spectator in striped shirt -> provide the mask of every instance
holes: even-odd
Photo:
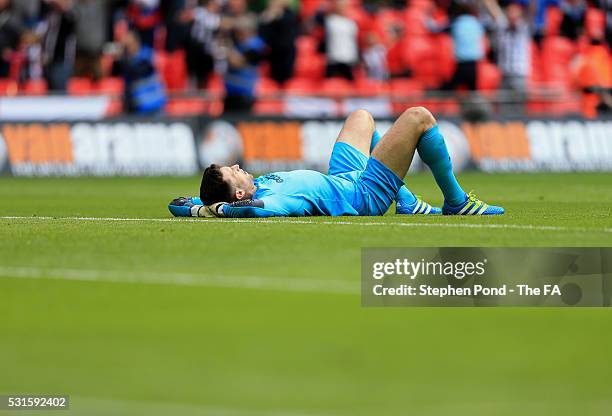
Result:
[[[217,49],[215,36],[221,25],[220,4],[219,0],[202,0],[199,6],[186,9],[181,16],[181,21],[191,24],[186,44],[186,61],[187,67],[192,84],[198,87],[205,87],[214,69],[215,63],[214,57]]]
[[[495,0],[485,0],[484,5],[495,21],[495,36],[498,61],[498,65],[502,73],[502,89],[509,92],[507,99],[508,103],[506,110],[513,113],[522,113],[527,91],[527,84],[530,73],[531,63],[530,45],[531,33],[524,15],[523,7],[516,3],[509,3],[504,12]]]

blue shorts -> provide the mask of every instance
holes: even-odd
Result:
[[[352,146],[343,142],[336,142],[331,155],[328,174],[349,180],[355,184],[357,188],[358,200],[355,207],[359,215],[365,216],[384,215],[404,183],[392,170],[376,159],[368,157]]]

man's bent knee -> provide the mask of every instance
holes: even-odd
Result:
[[[347,122],[349,121],[354,122],[352,121],[357,121],[370,128],[373,130],[375,129],[375,122],[371,113],[366,110],[362,109],[358,109],[350,113],[347,118]]]
[[[418,107],[412,107],[408,109],[403,112],[407,115],[415,119],[420,125],[422,132],[432,127],[436,124],[436,119],[428,109],[419,105]]]

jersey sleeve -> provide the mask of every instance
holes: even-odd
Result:
[[[224,216],[232,218],[260,218],[280,216],[303,216],[303,203],[300,199],[289,196],[277,197],[279,196],[268,196],[260,199],[239,201],[230,204],[226,204],[222,207]]]
[[[229,204],[225,204],[222,209],[225,217],[236,218],[256,218],[276,216],[274,212],[264,208],[264,202],[260,199],[253,200],[249,199],[250,200],[239,201]]]

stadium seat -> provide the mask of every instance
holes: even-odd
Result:
[[[435,37],[429,35],[424,36],[408,36],[403,43],[404,48],[403,52],[405,56],[406,61],[409,62],[413,71],[418,71],[418,67],[427,62],[436,62],[437,46]]]
[[[43,79],[39,79],[35,80],[29,80],[24,83],[21,91],[26,95],[45,95],[48,91],[48,87],[47,82]]]
[[[223,77],[218,74],[213,74],[209,79],[206,88],[206,92],[214,96],[219,97],[223,95],[225,91],[224,82]]]
[[[259,96],[268,96],[273,95],[278,93],[279,89],[278,83],[272,79],[263,77],[258,80],[256,87],[256,94],[259,98]]]
[[[317,53],[317,40],[313,36],[301,35],[296,40],[296,47],[298,56],[302,55],[309,56]]]
[[[397,97],[406,96],[420,96],[424,89],[421,83],[414,79],[402,78],[397,79],[392,79],[390,82],[390,94]]]
[[[529,80],[530,84],[536,84],[541,82],[544,80],[543,65],[541,57],[540,51],[536,44],[532,41],[530,45],[531,61],[531,68]]]
[[[388,84],[382,81],[365,78],[358,78],[355,83],[355,89],[358,95],[363,96],[376,96],[387,95],[389,92],[389,88]]]
[[[166,111],[169,115],[178,116],[186,116],[199,115],[204,114],[207,106],[205,99],[188,97],[189,98],[178,98],[170,99],[166,106]]]
[[[299,95],[310,94],[314,94],[316,86],[312,79],[306,78],[300,78],[296,77],[291,79],[287,81],[284,87],[285,92],[291,94]]]
[[[94,91],[101,94],[118,96],[123,94],[124,87],[124,83],[123,79],[116,77],[111,77],[107,78],[103,78],[94,85]]]
[[[168,60],[166,51],[160,50],[156,52],[155,50],[153,62],[154,60],[154,65],[156,69],[159,74],[164,74],[165,69],[167,65]],[[165,84],[165,80],[163,76],[162,75],[162,79]]]
[[[553,62],[565,65],[569,65],[570,62],[577,50],[576,45],[570,40],[564,37],[558,36],[551,36],[553,37],[548,37],[543,40],[542,49],[542,58],[547,64]]]
[[[576,45],[568,39],[563,37],[556,36],[545,38],[542,45],[541,59],[544,64],[542,65],[544,80],[548,86],[558,88],[568,88],[571,84],[570,68],[572,59],[577,51]]]
[[[257,72],[259,77],[268,77],[272,76],[270,74],[271,70],[270,69],[270,65],[269,61],[263,61],[258,64],[257,68]]]
[[[321,6],[323,2],[322,0],[302,0],[300,6],[300,13],[301,17],[305,19],[313,16]]]
[[[90,78],[86,78],[74,77],[76,78],[71,78],[68,82],[67,90],[70,95],[88,95],[92,93],[92,82]]]
[[[501,73],[495,64],[486,61],[482,61],[478,63],[477,72],[477,90],[495,90],[499,88],[501,81]]]
[[[9,79],[0,79],[0,95],[5,96],[13,96],[17,94],[18,92],[18,85],[16,81]]]
[[[167,58],[166,65],[162,73],[169,91],[184,91],[187,86],[187,71],[185,57],[185,52],[181,49],[176,51],[167,53]]]
[[[404,16],[402,11],[397,10],[388,8],[383,8],[374,16],[374,20],[372,29],[375,31],[384,43],[389,44],[390,40],[389,35],[391,28],[396,27],[403,27],[404,25],[403,20]]]
[[[435,5],[433,0],[408,0],[406,1],[407,7],[419,10],[425,12],[429,10]]]
[[[456,64],[454,53],[454,48],[452,38],[448,35],[442,34],[437,37],[437,50],[439,66],[439,74],[442,80],[447,80],[451,78],[455,70]]]
[[[340,97],[352,94],[355,92],[355,88],[353,84],[349,81],[345,79],[341,78],[329,78],[324,80],[319,91],[325,96],[336,97]]]
[[[296,77],[305,78],[309,78],[317,80],[322,78],[324,76],[326,63],[325,57],[319,54],[311,54],[313,55],[305,56],[301,55],[297,57],[295,65],[295,70],[294,72]]]
[[[254,106],[254,113],[258,115],[282,115],[284,111],[284,101],[279,99],[258,99]]]
[[[105,116],[106,115],[108,117],[121,115],[123,111],[123,102],[121,99],[117,98],[111,98],[109,101]]]
[[[425,26],[425,19],[426,15],[423,10],[416,8],[407,8],[404,14],[405,32],[410,35],[415,35],[420,36],[425,35],[429,32]]]

